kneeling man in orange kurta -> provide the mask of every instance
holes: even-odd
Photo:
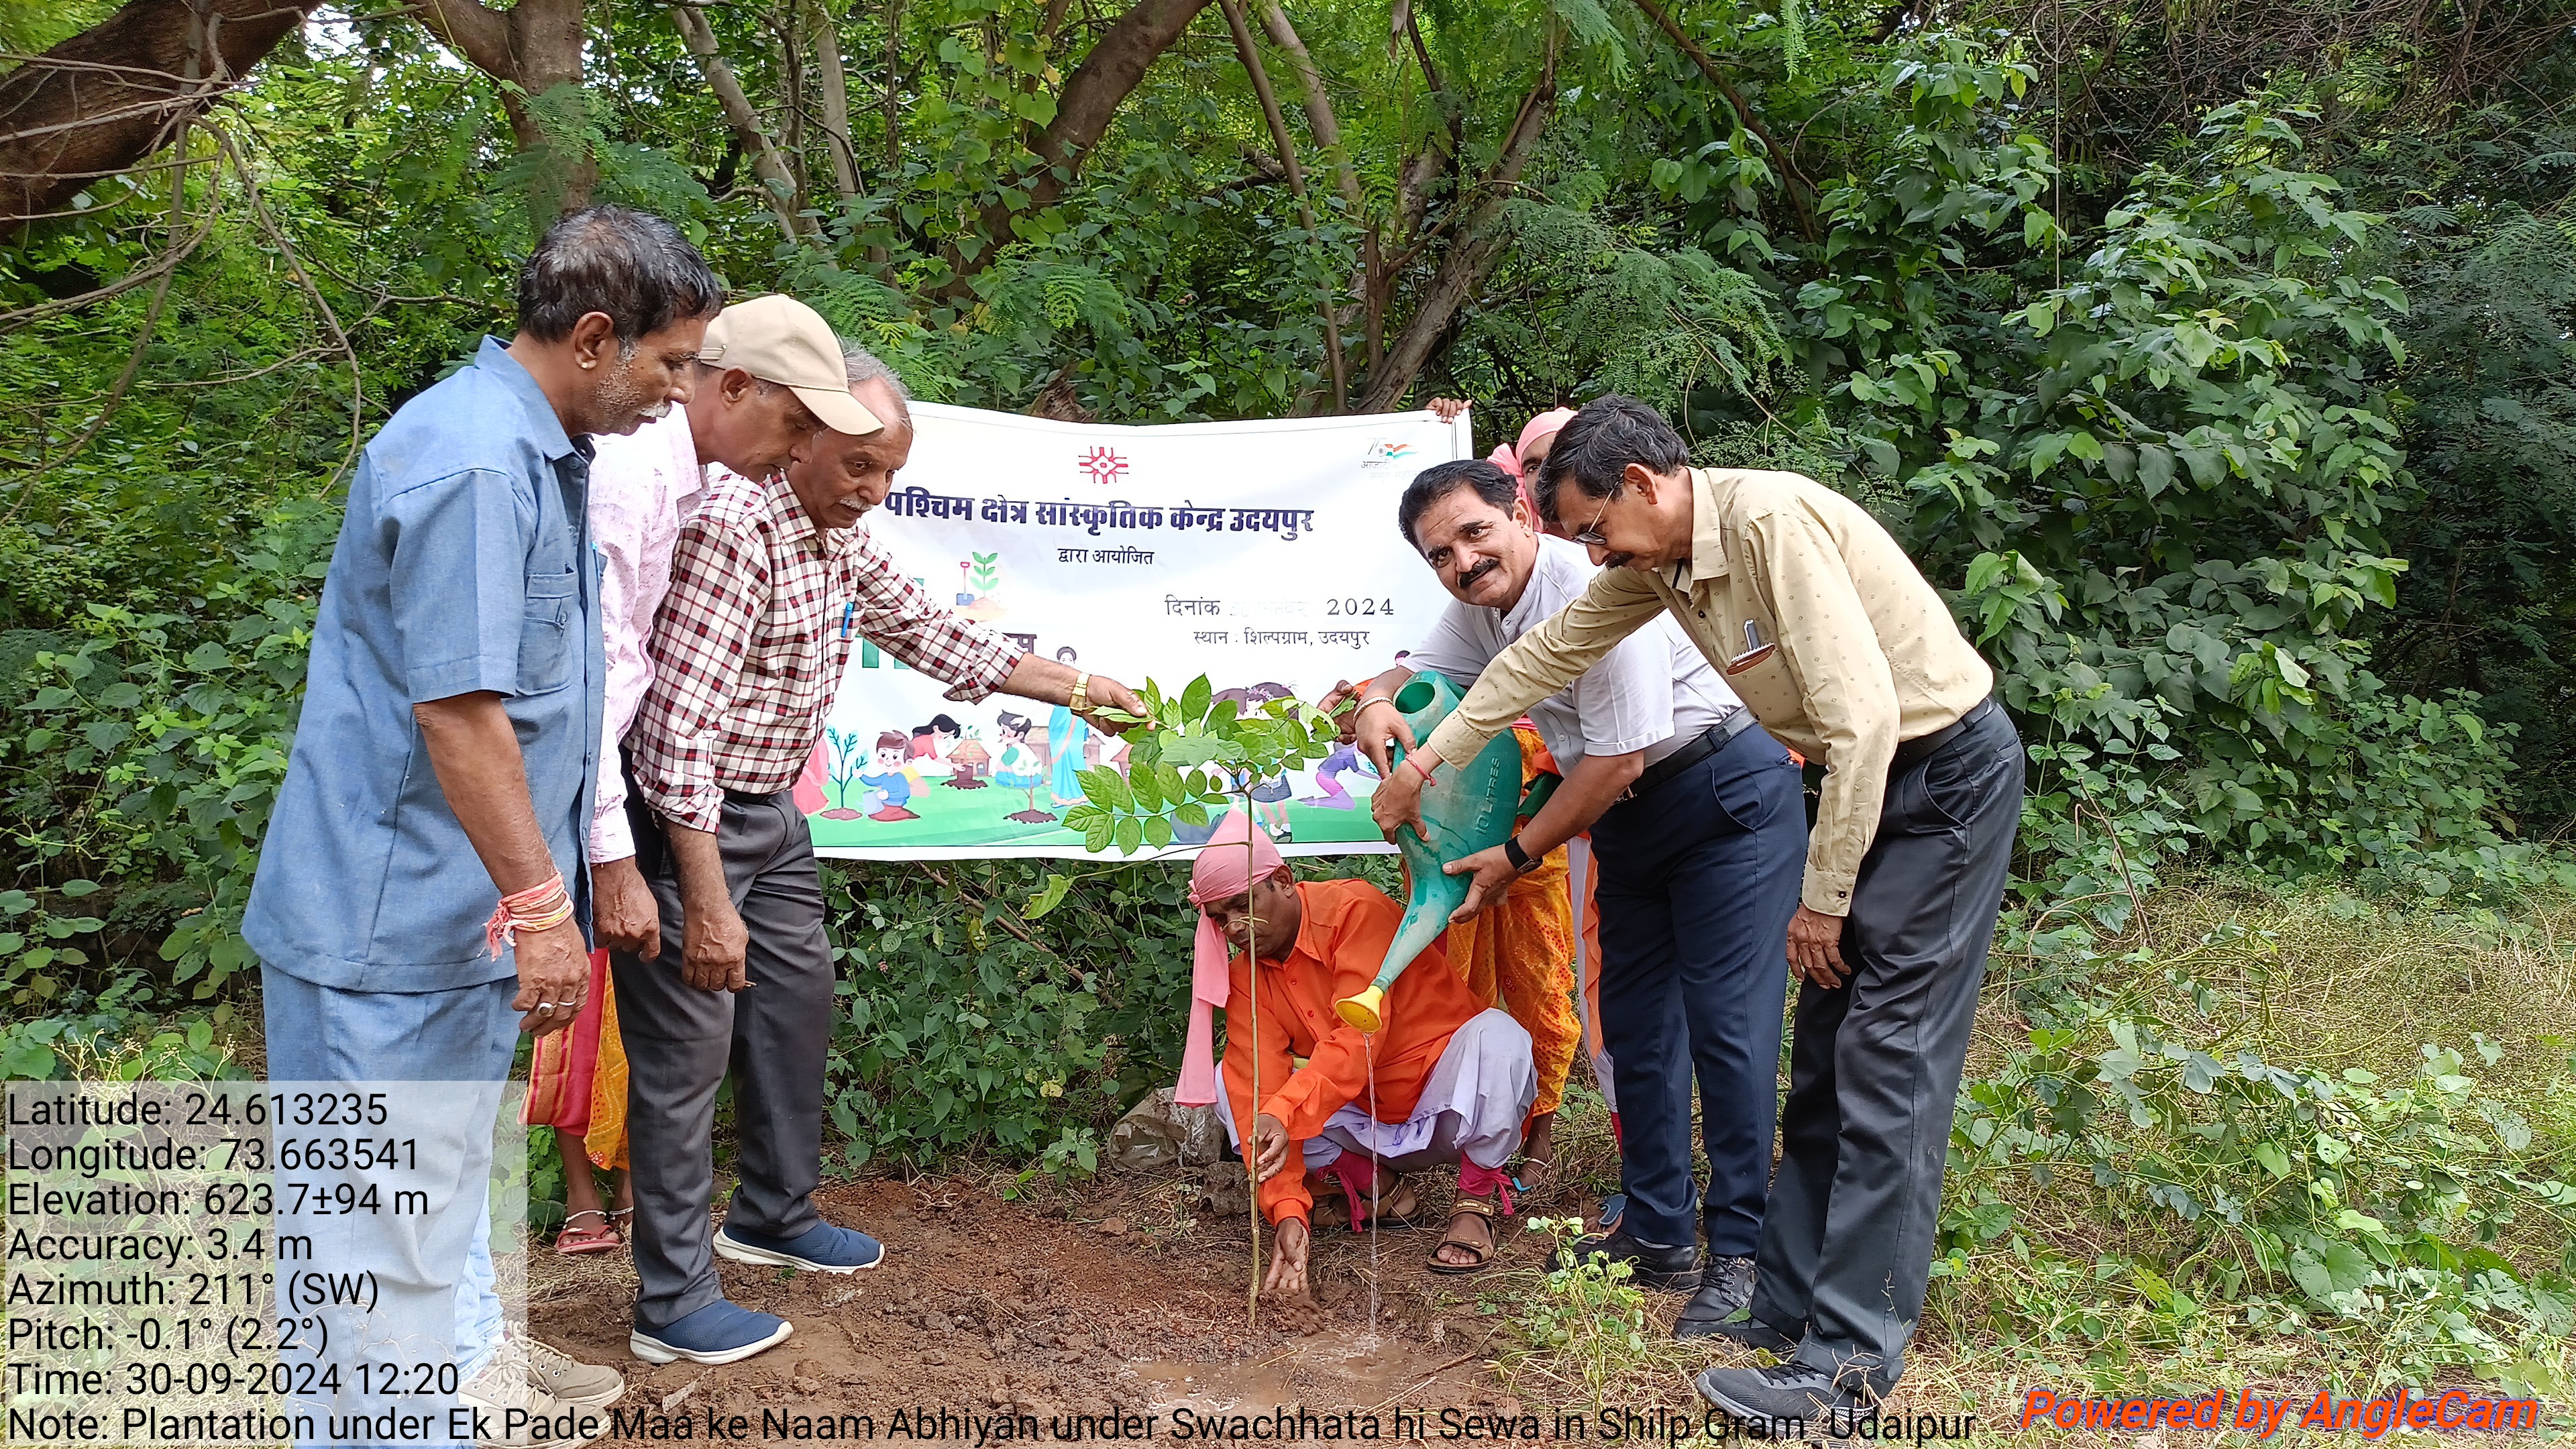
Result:
[[[1508,1161],[1518,1148],[1536,1090],[1530,1036],[1511,1016],[1475,1001],[1436,946],[1425,950],[1390,988],[1381,1032],[1368,1036],[1340,1021],[1333,1005],[1371,983],[1395,934],[1403,909],[1375,886],[1361,880],[1296,881],[1270,842],[1237,814],[1228,817],[1197,859],[1190,894],[1227,954],[1226,1044],[1217,1109],[1238,1147],[1248,1136],[1258,1204],[1278,1235],[1264,1291],[1304,1295],[1314,1189],[1330,1178],[1340,1187],[1356,1231],[1376,1212],[1393,1221],[1408,1212],[1409,1189],[1378,1178],[1455,1162],[1459,1194],[1431,1271],[1463,1274],[1483,1266],[1496,1252],[1495,1216],[1510,1210]],[[1258,968],[1244,953],[1248,939],[1257,948]]]

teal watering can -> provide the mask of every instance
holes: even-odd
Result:
[[[1405,968],[1448,927],[1451,916],[1466,899],[1472,877],[1446,875],[1443,866],[1503,844],[1517,819],[1537,812],[1560,781],[1556,774],[1539,774],[1524,797],[1521,790],[1522,758],[1515,735],[1507,731],[1490,741],[1471,761],[1438,777],[1422,791],[1419,809],[1434,838],[1427,841],[1410,826],[1400,830],[1397,845],[1408,866],[1412,890],[1399,929],[1372,984],[1356,995],[1336,1002],[1337,1015],[1348,1024],[1370,1034],[1382,1029],[1385,992]],[[1457,706],[1463,697],[1445,676],[1425,670],[1398,691],[1392,700],[1416,740],[1424,740]],[[1390,763],[1400,763],[1404,755],[1397,746]]]

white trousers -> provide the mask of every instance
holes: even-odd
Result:
[[[1425,1083],[1414,1112],[1402,1123],[1381,1123],[1369,1114],[1366,1094],[1333,1112],[1318,1135],[1299,1144],[1308,1170],[1320,1170],[1348,1151],[1356,1151],[1399,1172],[1459,1161],[1462,1156],[1482,1167],[1501,1168],[1521,1146],[1524,1123],[1535,1100],[1537,1088],[1531,1039],[1524,1028],[1504,1011],[1490,1008],[1465,1021],[1452,1036]],[[1215,1108],[1238,1152],[1242,1150],[1222,1071]]]

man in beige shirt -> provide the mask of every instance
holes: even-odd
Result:
[[[1657,412],[1616,395],[1589,404],[1557,437],[1535,491],[1553,530],[1587,546],[1602,569],[1581,597],[1497,656],[1457,711],[1377,790],[1372,808],[1382,829],[1417,822],[1422,770],[1468,758],[1534,703],[1556,692],[1659,613],[1669,613],[1770,733],[1825,769],[1787,956],[1801,981],[1779,1166],[1766,1207],[1751,1312],[1717,1331],[1784,1357],[1772,1370],[1709,1370],[1697,1388],[1716,1407],[1745,1419],[1844,1415],[1892,1389],[1923,1301],[1953,1105],[2018,819],[2025,757],[2010,721],[1990,698],[1993,673],[1960,633],[1945,604],[1883,528],[1852,501],[1797,474],[1688,468],[1684,442]]]

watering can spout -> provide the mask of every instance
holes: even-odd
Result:
[[[1445,874],[1444,865],[1501,845],[1518,817],[1535,811],[1557,784],[1556,775],[1540,775],[1525,799],[1521,789],[1521,758],[1517,740],[1509,731],[1493,739],[1468,763],[1433,780],[1421,793],[1421,814],[1433,837],[1429,842],[1409,827],[1399,832],[1397,844],[1407,864],[1411,888],[1399,928],[1370,987],[1335,1004],[1342,1021],[1364,1032],[1375,1032],[1383,1026],[1386,994],[1398,975],[1441,935],[1466,897],[1471,878]],[[1400,689],[1392,700],[1416,740],[1424,739],[1455,710],[1463,696],[1445,676],[1426,670]]]

